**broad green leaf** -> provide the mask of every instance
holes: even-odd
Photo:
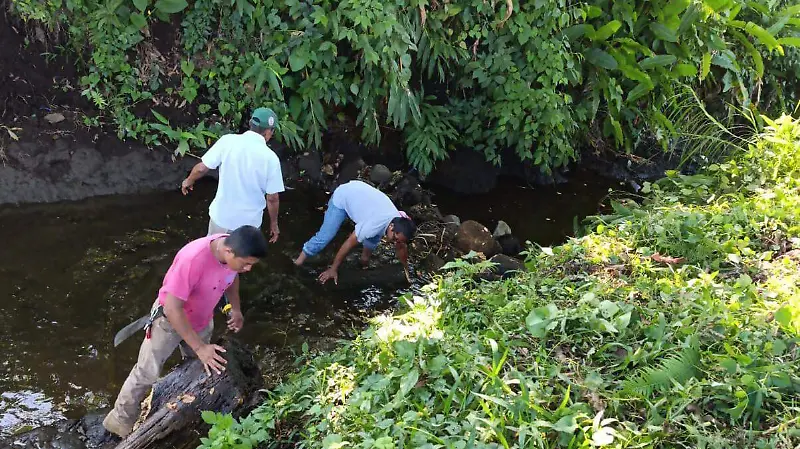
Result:
[[[610,127],[612,133],[618,145],[622,145],[624,142],[624,134],[621,126],[618,120],[616,120],[613,116],[609,115],[606,121]],[[636,88],[633,89],[636,90]]]
[[[186,154],[189,150],[189,145],[187,140],[180,140],[178,146],[176,150],[176,153],[182,156]]]
[[[189,77],[193,74],[195,66],[193,62],[189,60],[183,60],[180,64],[181,69],[185,76]]]
[[[685,10],[692,2],[692,0],[672,0],[663,8],[662,12],[666,17],[675,16],[679,14]]]
[[[703,0],[703,4],[711,9],[715,12],[720,12],[724,9],[722,8],[729,9],[731,2],[732,4],[731,0]]]
[[[133,0],[134,5],[140,12],[144,12],[148,6],[149,4],[149,0]]]
[[[693,27],[698,18],[702,15],[699,7],[695,4],[692,4],[686,11],[681,18],[681,21],[678,28],[678,34],[681,35]]]
[[[758,78],[762,78],[765,70],[763,59],[760,53],[755,47],[747,38],[745,35],[735,30],[729,30],[730,34],[736,38],[742,45],[754,61],[755,70]]]
[[[776,35],[788,24],[790,20],[790,16],[779,16],[775,23],[766,30],[772,35]]]
[[[697,68],[691,64],[687,64],[677,64],[672,72],[675,77],[693,77],[697,75]]]
[[[169,123],[168,119],[156,111],[152,109],[151,110],[152,114],[155,116],[158,121],[165,125],[169,125]]]
[[[641,68],[646,70],[658,66],[664,66],[672,64],[677,61],[676,57],[672,55],[658,55],[646,58],[639,62],[639,65]]]
[[[303,103],[301,95],[292,95],[289,99],[289,111],[291,115],[295,120],[299,119],[301,113],[302,107],[302,103]]]
[[[710,71],[711,58],[711,54],[707,52],[703,55],[701,63],[700,74],[700,79],[703,80],[706,78]]]
[[[219,110],[221,116],[225,116],[229,112],[231,108],[231,104],[225,101],[220,101],[218,104],[218,112]]]
[[[217,421],[217,416],[215,412],[206,410],[201,412],[201,417],[205,423],[210,424],[215,424]]]
[[[600,7],[592,5],[590,5],[585,8],[586,14],[588,19],[593,19],[599,17],[603,15],[603,11]]]
[[[602,41],[606,40],[616,32],[621,26],[621,22],[616,20],[612,20],[612,21],[604,25],[598,29],[591,38],[594,41]]]
[[[781,45],[792,47],[800,47],[800,37],[785,37],[777,40],[778,44]]]
[[[574,415],[569,415],[563,417],[552,426],[553,430],[564,433],[571,434],[578,428],[576,419]]]
[[[188,5],[187,0],[157,0],[155,4],[155,8],[159,11],[166,14],[173,14],[181,11],[185,9]]]
[[[731,58],[727,53],[720,53],[712,56],[711,61],[714,65],[725,68],[731,71],[738,72],[738,68],[735,66],[734,62]]]
[[[359,91],[359,87],[358,84],[354,83],[351,83],[350,88],[351,93],[354,95],[358,95]]]
[[[677,35],[675,31],[658,22],[652,22],[650,25],[650,29],[658,39],[668,42],[677,42]]]
[[[624,76],[632,80],[652,85],[652,81],[649,76],[644,72],[633,66],[625,64],[620,64],[618,68],[622,72]]]
[[[790,329],[792,328],[792,318],[793,314],[789,306],[784,306],[775,312],[774,317],[775,320],[784,327]]]
[[[618,65],[616,59],[608,53],[602,50],[596,48],[592,48],[587,52],[585,56],[587,61],[594,65],[608,70],[612,70],[616,69]]]
[[[764,45],[771,50],[778,48],[779,44],[776,38],[770,33],[766,30],[760,26],[752,22],[748,22],[744,28],[745,31],[760,41]]]
[[[145,17],[141,14],[139,13],[132,13],[130,16],[130,20],[133,25],[140,30],[145,28],[147,25],[147,21]]]
[[[589,24],[578,24],[567,28],[564,30],[564,34],[569,41],[574,41],[582,37],[586,36],[591,39],[594,34],[595,34],[595,30],[593,26]]]
[[[278,75],[274,70],[269,67],[265,67],[264,71],[266,72],[267,76],[267,80],[276,96],[280,99],[284,99],[283,92],[280,82],[280,79]]]
[[[419,371],[415,368],[403,377],[400,385],[400,389],[398,394],[402,397],[406,396],[411,390],[415,386],[419,379]]]
[[[289,57],[289,64],[292,71],[295,72],[302,70],[306,66],[307,62],[307,56],[305,50],[295,50]]]
[[[795,16],[800,15],[800,3],[793,5],[786,8],[780,11],[777,15],[782,16],[787,16],[791,17]]]

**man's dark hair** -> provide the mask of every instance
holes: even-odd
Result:
[[[391,222],[394,232],[397,233],[403,234],[409,242],[414,237],[416,230],[416,225],[411,219],[403,217],[395,217]]]
[[[266,256],[267,252],[267,241],[261,230],[253,226],[245,225],[236,229],[227,236],[225,240],[225,245],[229,247],[236,257],[254,257],[260,259]]]

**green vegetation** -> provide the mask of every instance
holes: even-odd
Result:
[[[450,272],[415,297],[406,297],[407,306],[390,316],[378,316],[359,337],[329,354],[304,354],[297,373],[269,393],[266,402],[242,420],[207,412],[203,418],[213,426],[202,448],[299,447],[346,448],[574,448],[599,447],[714,448],[796,448],[800,442],[800,274],[798,270],[800,241],[800,122],[785,115],[774,122],[765,118],[766,130],[723,163],[713,164],[692,177],[674,173],[644,188],[650,192],[641,204],[619,200],[611,214],[589,218],[589,234],[554,248],[531,248],[526,262],[530,272],[504,281],[476,282],[473,275],[487,267],[487,262],[455,261],[448,265]]]
[[[120,137],[141,139],[149,145],[170,144],[182,154],[194,147],[205,147],[211,137],[238,127],[254,105],[270,104],[283,118],[279,137],[295,149],[319,149],[324,131],[338,122],[359,127],[363,141],[377,145],[387,129],[404,136],[407,159],[425,175],[457,145],[482,152],[490,162],[501,163],[501,152],[508,148],[546,170],[566,164],[578,157],[576,142],[589,142],[599,149],[646,150],[654,140],[669,150],[675,126],[662,112],[671,105],[676,85],[689,84],[720,118],[729,113],[732,106],[770,111],[794,103],[800,71],[800,7],[783,0],[591,0],[580,4],[556,0],[515,1],[457,0],[436,1],[326,0],[197,0],[190,4],[185,0],[11,0],[11,10],[24,20],[44,23],[83,66],[82,91],[106,117],[113,117]]]

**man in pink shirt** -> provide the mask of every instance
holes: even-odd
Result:
[[[141,402],[157,379],[166,360],[179,346],[184,357],[198,357],[203,364],[208,375],[213,371],[218,374],[225,369],[226,361],[222,354],[225,350],[221,346],[209,344],[213,328],[213,311],[224,292],[232,308],[227,326],[236,333],[243,327],[243,318],[240,307],[238,274],[250,271],[253,265],[266,255],[267,243],[259,228],[243,225],[229,234],[214,234],[190,242],[179,251],[165,276],[151,315],[154,319],[140,348],[138,360],[123,385],[115,403],[114,409],[104,418],[103,425],[107,430],[121,437],[128,436],[139,415]]]

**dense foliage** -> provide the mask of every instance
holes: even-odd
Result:
[[[270,104],[283,118],[280,137],[295,149],[319,148],[325,128],[354,117],[365,142],[377,144],[387,128],[402,134],[408,161],[424,174],[457,146],[482,151],[488,160],[498,163],[505,148],[547,170],[577,158],[578,142],[587,141],[599,147],[632,150],[648,135],[667,147],[674,126],[663,112],[670,104],[674,86],[686,82],[723,115],[727,104],[765,109],[795,100],[799,75],[800,7],[783,0],[590,0],[581,4],[557,0],[516,1],[478,0],[312,0],[133,0],[11,0],[11,10],[26,20],[44,22],[83,62],[82,93],[117,124],[119,136],[142,139],[149,144],[173,143],[179,153],[208,144],[208,138],[237,127],[255,105]],[[177,109],[176,118],[166,112]]]
[[[800,442],[800,345],[800,255],[795,248],[800,247],[800,122],[786,116],[773,123],[770,119],[765,133],[735,158],[689,177],[675,173],[646,187],[651,192],[643,204],[617,204],[613,214],[591,218],[591,232],[557,247],[532,249],[526,263],[531,271],[504,281],[475,283],[472,274],[486,268],[486,263],[451,262],[450,273],[415,297],[406,297],[407,307],[393,315],[379,317],[357,338],[329,354],[305,355],[298,372],[268,394],[268,401],[243,420],[208,412],[203,415],[213,426],[202,448],[296,447],[349,448],[581,448],[585,447],[728,448],[796,448]]]

